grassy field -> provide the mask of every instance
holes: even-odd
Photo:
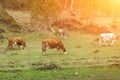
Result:
[[[16,34],[16,35],[24,37],[26,42],[27,46],[24,50],[20,49],[20,51],[16,45],[15,48],[10,50],[5,50],[7,46],[7,39],[1,41],[0,45],[0,76],[1,80],[120,80],[120,41],[116,41],[118,42],[112,47],[107,47],[101,46],[103,47],[98,47],[98,41],[96,41],[97,35],[88,34],[80,32],[73,32],[69,33],[68,39],[61,39],[65,46],[67,50],[67,54],[65,55],[63,55],[57,54],[55,49],[51,50],[47,50],[47,56],[43,56],[41,52],[41,41],[46,38],[50,38],[51,37],[44,33],[46,32],[35,32],[28,34],[27,32],[24,36],[24,34]]]
[[[27,71],[13,72],[0,72],[0,79],[3,80],[120,80],[120,79],[119,75],[120,76],[119,72],[120,74],[120,69],[117,67],[97,67],[99,68],[91,67],[80,67],[78,68],[68,68],[62,69],[46,70],[31,70]]]

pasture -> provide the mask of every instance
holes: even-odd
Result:
[[[98,41],[95,39],[99,37],[96,35],[91,34],[87,34],[83,32],[70,32],[68,36],[68,39],[64,39],[60,38],[64,44],[67,50],[67,54],[66,55],[62,54],[61,55],[56,53],[57,52],[55,49],[49,50],[47,50],[47,56],[44,56],[42,55],[41,46],[42,48],[41,41],[44,39],[52,37],[44,33],[46,32],[42,32],[38,31],[40,32],[35,32],[28,34],[20,33],[22,34],[17,34],[15,35],[24,37],[26,43],[26,47],[24,50],[22,49],[19,50],[18,46],[16,46],[12,49],[10,50],[6,50],[6,48],[8,44],[7,39],[2,40],[0,44],[0,76],[2,80],[50,80],[119,80],[120,78],[120,52],[120,41],[117,41],[114,47],[108,47],[102,46],[103,47],[98,47]]]

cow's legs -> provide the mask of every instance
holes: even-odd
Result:
[[[108,42],[105,40],[103,40],[103,44],[106,46],[108,46]]]
[[[12,45],[8,44],[7,49],[11,49],[12,47]]]
[[[99,41],[99,48],[101,46],[102,42],[101,38]]]
[[[107,42],[103,40],[100,39],[99,42],[99,47],[103,45],[108,46]]]
[[[10,49],[14,47],[14,42],[10,42],[7,47],[7,49]]]
[[[13,47],[18,43],[15,42],[13,42],[12,47]]]
[[[43,55],[47,55],[46,52],[42,52]]]
[[[115,42],[115,40],[112,40],[110,46],[113,46]]]
[[[60,51],[59,47],[58,49],[57,47],[57,54],[61,54]]]
[[[62,48],[61,50],[58,46],[57,51],[57,53],[60,54],[62,53]]]
[[[43,51],[42,49],[42,55],[46,55],[46,51]]]
[[[108,46],[107,42],[105,40],[104,42],[105,46]]]
[[[42,55],[46,55],[46,49],[43,45],[42,48]]]
[[[24,45],[23,48],[24,50]]]
[[[20,49],[20,45],[18,45],[19,50]]]
[[[42,50],[42,55],[46,55],[46,49],[44,50]]]

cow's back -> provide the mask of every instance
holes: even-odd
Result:
[[[9,38],[9,41],[13,41],[18,42],[23,41],[23,38],[21,37],[13,37]]]
[[[23,38],[21,37],[16,37],[15,40],[17,43],[21,43],[24,42]]]
[[[103,33],[101,34],[100,35],[100,39],[107,41],[111,41],[109,40],[114,39],[115,35],[114,33]]]
[[[56,39],[46,39],[42,41],[42,43],[45,47],[54,48],[55,48],[61,45],[61,41]]]

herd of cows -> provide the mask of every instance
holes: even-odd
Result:
[[[61,53],[61,50],[65,55],[66,53],[66,49],[64,45],[61,40],[54,38],[50,38],[52,39],[44,39],[42,42],[42,54],[45,55],[46,55],[46,50],[49,49],[53,49],[53,48],[57,49],[57,51]],[[104,45],[105,46],[114,46],[115,42],[119,39],[120,39],[120,35],[116,35],[115,33],[101,33],[99,36],[99,40],[98,44],[99,42],[99,47]],[[8,39],[8,43],[7,50],[12,48],[16,45],[18,45],[19,49],[21,45],[24,50],[24,47],[26,47],[26,43],[24,39],[21,37],[12,37]]]

